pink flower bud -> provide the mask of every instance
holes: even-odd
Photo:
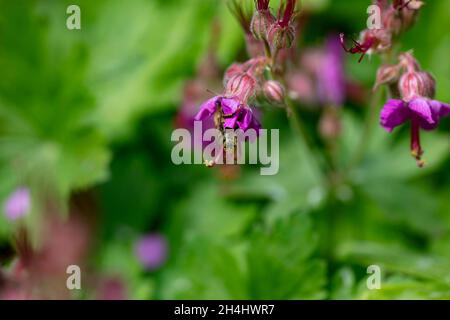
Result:
[[[419,0],[394,0],[393,3],[393,8],[397,10],[409,9],[410,10],[419,10],[424,4],[424,2]]]
[[[270,81],[265,82],[263,87],[263,91],[265,96],[269,101],[280,104],[284,102],[285,94],[285,90],[281,83],[277,81],[273,80],[268,80]]]
[[[295,29],[290,25],[286,27],[283,27],[277,23],[274,23],[270,28],[267,35],[269,43],[272,49],[277,50],[285,48],[290,48],[294,42],[295,36]]]
[[[398,65],[382,65],[378,70],[377,72],[376,81],[374,88],[374,90],[385,84],[390,84],[394,83],[398,80],[400,72],[400,66]]]
[[[274,23],[270,27],[267,33],[267,39],[272,49],[276,51],[285,48],[290,48],[295,38],[295,29],[293,25],[295,16],[296,0],[286,0],[281,2],[280,7],[278,13],[278,17]]]
[[[399,15],[397,10],[392,7],[391,7],[384,13],[383,18],[383,24],[384,28],[390,32],[395,35],[399,35],[401,32],[403,28],[402,19],[401,20],[401,15]]]
[[[408,2],[406,6],[407,6],[408,9],[413,10],[419,10],[424,4],[424,2],[422,1],[416,0],[412,0]]]
[[[228,83],[230,79],[245,72],[244,67],[242,64],[237,63],[233,63],[225,72],[223,81],[225,87],[227,83]]]
[[[421,69],[419,62],[415,59],[411,52],[407,52],[406,53],[402,53],[399,57],[400,65],[404,68],[409,72],[420,71]]]
[[[270,10],[259,11],[259,10],[254,13],[250,26],[250,29],[254,37],[258,40],[266,40],[267,38],[267,34],[270,27],[275,21],[275,17],[271,14]]]
[[[247,73],[241,73],[230,78],[230,79],[226,84],[225,95],[231,97],[237,97],[240,101],[245,103],[250,98],[255,95],[256,87],[256,80],[252,76]]]
[[[392,7],[395,12],[395,16],[401,23],[401,27],[402,31],[406,30],[411,27],[414,23],[416,17],[419,10],[424,4],[424,2],[417,0],[395,0]]]
[[[328,140],[335,139],[340,136],[342,130],[342,126],[341,121],[337,113],[335,108],[328,108],[322,115],[320,119],[319,126],[319,133],[323,138]]]
[[[433,98],[435,94],[435,89],[436,85],[435,80],[431,74],[427,72],[419,71],[411,71],[406,73],[400,78],[399,85],[399,90],[403,100],[408,102],[417,97],[422,97]]]

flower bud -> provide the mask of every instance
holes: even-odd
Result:
[[[270,27],[275,21],[275,17],[271,14],[270,10],[266,10],[262,11],[257,10],[254,14],[250,25],[250,29],[254,37],[258,40],[263,40],[267,39],[267,34]]]
[[[398,81],[400,70],[400,66],[398,65],[382,65],[378,70],[377,72],[376,81],[374,88],[374,90],[378,89],[381,85],[394,83]]]
[[[279,50],[285,48],[290,48],[294,42],[295,36],[295,32],[294,28],[290,25],[285,27],[280,26],[277,22],[270,27],[268,34],[268,41],[270,45],[273,50]]]
[[[234,76],[230,78],[230,80],[226,83],[226,87],[225,94],[231,97],[237,97],[241,102],[245,102],[255,94],[256,88],[256,80],[252,76],[247,73],[242,73]]]
[[[402,53],[399,57],[400,65],[404,68],[409,72],[420,71],[421,69],[419,62],[415,59],[411,52],[407,52],[406,53]]]
[[[281,83],[277,81],[273,80],[268,80],[270,81],[265,82],[263,87],[263,91],[266,98],[271,102],[281,104],[284,102],[285,94],[285,90]]]
[[[394,0],[393,3],[393,8],[397,10],[409,9],[410,10],[419,10],[424,4],[424,2],[419,0]]]
[[[435,80],[431,74],[427,72],[417,71],[419,72],[411,71],[406,73],[400,78],[399,85],[399,90],[401,95],[404,100],[408,102],[417,97],[422,97],[433,98],[435,94]]]
[[[384,28],[390,32],[395,35],[399,35],[401,32],[403,28],[402,20],[400,16],[395,8],[391,7],[391,8],[385,11],[383,18],[383,24]]]
[[[342,130],[342,126],[341,121],[339,117],[335,108],[330,108],[325,110],[320,119],[319,126],[319,132],[322,138],[329,140],[335,139],[340,136]]]
[[[223,80],[224,84],[224,86],[226,86],[230,79],[236,76],[236,75],[240,75],[245,72],[244,67],[242,64],[237,63],[233,63],[232,65],[228,67],[228,68],[225,72]]]

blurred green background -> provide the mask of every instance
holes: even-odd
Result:
[[[275,176],[260,176],[258,166],[242,166],[234,179],[225,179],[220,171],[199,166],[174,166],[170,157],[173,144],[170,139],[186,81],[193,79],[214,42],[214,54],[222,71],[232,62],[246,60],[244,36],[223,0],[84,0],[0,0],[0,199],[4,200],[17,186],[26,185],[32,192],[32,211],[24,223],[31,232],[37,229],[45,214],[47,200],[57,203],[62,215],[68,216],[75,198],[88,198],[92,205],[86,214],[95,222],[94,242],[88,259],[89,271],[121,278],[128,299],[353,299],[450,298],[450,158],[449,119],[444,119],[438,131],[423,135],[427,166],[423,171],[417,168],[408,151],[409,135],[407,127],[389,136],[375,124],[361,163],[349,170],[333,191],[324,186],[317,165],[294,136],[282,110],[265,109],[261,124],[266,128],[280,128],[280,172]],[[450,103],[450,2],[446,0],[427,1],[416,24],[402,39],[402,49],[413,49],[422,66],[437,78],[437,99]],[[302,9],[309,15],[301,36],[301,48],[321,44],[331,31],[356,35],[365,26],[369,1],[303,0]],[[339,142],[339,163],[345,167],[361,135],[367,102],[359,104],[349,103],[343,110],[343,135]],[[146,271],[134,255],[133,244],[141,235],[156,232],[165,235],[169,246],[166,263],[157,270]],[[356,56],[346,56],[347,76],[370,90],[380,61],[375,57],[358,64]],[[7,256],[0,264],[7,268],[13,259],[12,240],[18,227],[0,214],[0,251]],[[81,7],[82,30],[66,29],[66,8],[71,3]],[[382,289],[367,290],[367,266],[380,265],[382,272]],[[311,132],[315,130],[315,113],[305,112]],[[220,25],[220,33],[214,33],[213,24]]]

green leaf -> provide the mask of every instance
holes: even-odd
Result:
[[[445,285],[450,285],[450,260],[446,258],[427,254],[421,254],[408,249],[397,246],[390,246],[367,242],[351,242],[342,244],[338,250],[338,254],[341,259],[358,263],[364,267],[374,264],[382,266],[383,272],[398,272],[424,280],[430,280]]]
[[[251,236],[247,255],[250,299],[316,299],[323,298],[325,294],[324,288],[325,282],[326,267],[324,262],[313,257],[317,242],[317,238],[312,229],[311,221],[307,214],[296,214],[289,218],[281,219],[272,226],[258,230]]]

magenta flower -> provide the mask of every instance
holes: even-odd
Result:
[[[166,239],[163,235],[159,234],[149,234],[139,239],[136,244],[135,248],[135,252],[138,259],[145,268],[150,271],[155,270],[162,266],[165,262],[167,257],[168,245]]]
[[[223,124],[224,129],[240,129],[245,132],[249,129],[255,129],[258,135],[261,126],[249,106],[242,104],[238,98],[228,98],[217,96],[201,105],[200,110],[195,117],[195,120],[200,121],[205,121],[211,119],[220,107],[224,119]]]
[[[437,127],[441,118],[450,115],[450,105],[434,100],[432,100],[421,97],[422,98],[416,98],[407,103],[401,100],[393,99],[389,100],[388,102],[383,108],[381,112],[381,124],[388,132],[392,132],[393,129],[409,120],[424,130],[432,130]]]
[[[31,204],[30,195],[29,191],[26,187],[21,187],[17,189],[10,195],[5,204],[4,207],[5,216],[10,220],[16,220],[24,216],[29,212]]]
[[[423,152],[420,142],[420,129],[429,130],[433,130],[438,126],[440,119],[449,115],[450,115],[450,107],[448,104],[422,97],[417,97],[407,102],[402,100],[392,99],[385,104],[380,115],[380,123],[388,132],[392,132],[394,128],[408,121],[411,121],[411,150],[412,154],[416,159],[420,168],[425,164],[421,159]]]

